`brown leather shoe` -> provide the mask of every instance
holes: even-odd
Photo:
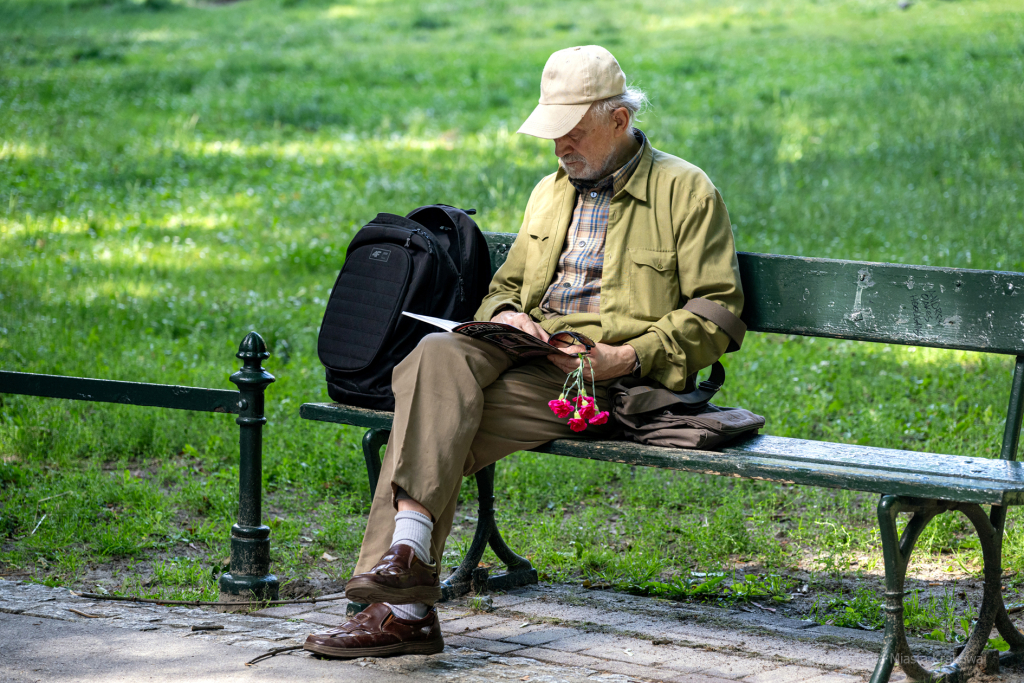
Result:
[[[338,628],[308,636],[304,644],[304,649],[324,656],[338,658],[375,657],[408,654],[435,654],[443,651],[444,645],[436,609],[432,608],[424,618],[419,620],[407,620],[396,617],[388,605],[379,603],[371,605]]]
[[[427,564],[417,557],[412,547],[404,544],[395,544],[369,572],[356,575],[346,583],[345,589],[346,597],[353,602],[370,603],[386,602],[396,604],[424,603],[431,606],[442,598],[437,563]]]

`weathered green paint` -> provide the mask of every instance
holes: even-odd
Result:
[[[104,402],[195,411],[215,412],[237,414],[239,395],[237,391],[171,385],[149,384],[124,381],[60,376],[6,371],[0,371],[0,394],[16,394],[93,402]]]
[[[1001,460],[889,449],[771,436],[760,436],[717,451],[707,451],[653,447],[622,441],[599,441],[559,440],[537,447],[536,452],[654,467],[835,488],[986,504],[1024,504],[1024,463]],[[327,403],[302,405],[301,413],[304,418],[378,429],[390,429],[392,413]]]
[[[752,330],[1017,355],[1024,351],[1024,274],[1018,273],[805,258],[747,253],[738,255],[745,296],[743,319]]]
[[[239,416],[236,420],[240,427],[239,521],[231,529],[231,571],[222,575],[219,582],[222,597],[226,599],[278,599],[279,581],[270,571],[270,529],[261,522],[262,468],[262,428],[266,421],[264,414],[264,394],[266,387],[276,379],[262,367],[262,362],[270,355],[262,338],[252,331],[241,343],[237,357],[243,361],[243,367],[229,378],[239,387]]]
[[[910,680],[949,683],[965,681],[976,673],[993,673],[999,662],[1019,658],[1024,650],[1024,638],[1008,618],[1001,592],[1001,553],[1006,507],[993,507],[992,518],[987,517],[981,507],[975,504],[884,495],[880,500],[878,510],[886,578],[883,647],[870,683],[883,683],[890,678],[894,665],[898,664]],[[978,535],[984,560],[984,582],[982,602],[970,636],[953,663],[928,671],[918,663],[911,652],[904,628],[904,583],[912,552],[917,539],[930,521],[941,513],[960,511],[970,520]],[[986,649],[993,625],[1011,646],[1011,651],[1001,658],[997,651]],[[900,537],[897,528],[898,513],[911,513],[912,517]]]
[[[381,470],[382,462],[380,451],[386,445],[390,435],[390,431],[381,429],[370,429],[364,435],[362,443],[363,452],[368,474],[371,501],[374,498]]]
[[[1000,457],[1005,460],[1015,460],[1018,447],[1022,421],[1024,414],[1024,355],[1017,357],[1014,372],[1009,401]]]
[[[743,318],[750,330],[755,331],[968,350],[1016,355],[1024,354],[1024,273],[974,270],[747,253],[738,254],[745,299]],[[490,250],[493,269],[503,264],[515,235],[506,233],[485,233]]]
[[[305,403],[300,408],[300,415],[303,419],[364,427],[368,429],[391,431],[393,418],[393,413],[353,407],[332,403]],[[356,411],[351,414],[347,411]]]

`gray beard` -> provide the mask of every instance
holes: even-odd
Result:
[[[615,155],[614,150],[606,158],[602,160],[600,166],[592,165],[587,159],[580,155],[576,154],[565,155],[564,157],[559,157],[559,165],[566,172],[570,179],[585,181],[596,181],[601,179],[608,175],[610,165],[611,165]],[[565,165],[566,158],[571,162],[584,161],[583,169],[574,175]]]

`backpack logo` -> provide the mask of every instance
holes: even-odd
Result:
[[[369,259],[382,262],[388,262],[391,252],[389,249],[379,248],[375,248],[370,251]]]

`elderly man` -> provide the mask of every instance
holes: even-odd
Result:
[[[714,362],[727,348],[729,337],[713,323],[681,308],[689,298],[703,297],[739,316],[743,301],[730,223],[721,194],[699,168],[655,149],[632,124],[646,97],[630,86],[613,55],[599,46],[584,46],[558,51],[549,58],[542,74],[540,103],[518,132],[553,140],[560,167],[533,189],[519,234],[475,317],[507,323],[542,339],[560,331],[574,331],[597,341],[589,353],[599,406],[606,406],[606,389],[615,379],[628,375],[651,378],[673,390],[683,390],[689,376]],[[517,365],[497,346],[456,334],[429,334],[394,371],[395,416],[379,482],[369,518],[355,575],[345,587],[352,601],[373,604],[340,628],[309,636],[304,648],[326,656],[351,657],[440,652],[444,645],[434,604],[440,598],[439,563],[454,517],[461,480],[507,455],[557,438],[606,438],[614,429],[605,423],[575,435],[546,405],[560,394],[567,373],[579,367],[576,355],[552,356]]]

